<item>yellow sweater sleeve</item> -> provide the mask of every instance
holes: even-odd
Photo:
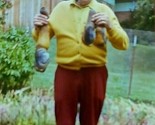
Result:
[[[32,36],[36,42],[36,47],[40,47],[48,49],[50,45],[50,40],[54,35],[54,33],[50,25],[48,23],[48,25],[41,27],[37,27],[32,29]]]
[[[114,48],[115,47],[117,49],[122,50],[126,50],[128,48],[129,44],[129,40],[128,36],[124,30],[122,28],[119,23],[117,18],[113,12],[113,11],[109,9],[109,12],[111,24],[112,25],[111,29],[107,29],[107,34],[108,38]]]
[[[32,36],[35,41],[36,43],[37,41],[39,32],[39,28],[35,27],[32,29]]]

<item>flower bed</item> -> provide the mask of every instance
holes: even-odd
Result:
[[[132,101],[128,99],[120,98],[110,99],[112,98],[107,98],[105,102],[104,109],[100,119],[100,125],[155,125],[155,107],[153,105],[144,103],[135,103]]]
[[[21,91],[11,92],[8,93],[4,96],[0,94],[0,125],[55,125],[54,109],[53,92],[54,91],[48,90],[50,91],[44,90],[34,90],[26,93]],[[147,104],[143,103],[136,104],[130,100],[121,98],[111,98],[107,97],[105,101],[104,108],[100,118],[99,124],[97,125],[154,125],[155,121],[155,107],[152,105]]]

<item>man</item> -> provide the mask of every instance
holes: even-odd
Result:
[[[105,97],[106,88],[106,84],[108,75],[106,67],[106,54],[107,56],[106,43],[105,38],[109,39],[113,47],[114,47],[120,50],[126,50],[128,47],[128,36],[121,27],[116,17],[111,9],[107,6],[103,4],[99,3],[95,0],[70,0],[60,2],[53,10],[48,19],[46,18],[48,17],[41,14],[37,15],[34,19],[34,23],[35,27],[33,31],[33,37],[37,42],[36,46],[36,50],[43,49],[45,53],[49,46],[50,39],[55,35],[57,42],[57,50],[56,61],[58,66],[55,73],[55,90],[54,94],[55,100],[55,107],[56,125],[75,125],[75,121],[77,112],[77,105],[80,105],[79,113],[80,125],[97,125],[98,121],[102,108]],[[93,22],[95,26],[94,32],[96,33],[94,40],[91,44],[85,44],[85,34],[90,34],[85,30],[89,22]],[[48,25],[48,34],[41,43],[38,39],[39,39],[40,26],[45,26],[43,25]],[[91,17],[91,21],[88,20],[90,10],[93,10],[95,13]],[[99,34],[106,35],[101,37],[103,42],[99,42],[97,38]]]

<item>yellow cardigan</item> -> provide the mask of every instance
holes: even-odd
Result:
[[[92,0],[88,6],[82,8],[77,5],[74,0],[69,0],[71,1],[63,1],[58,4],[53,10],[49,17],[48,33],[45,38],[42,39],[45,40],[39,43],[37,42],[39,35],[39,30],[33,29],[32,35],[36,41],[37,45],[41,46],[48,49],[50,44],[50,39],[54,36],[56,37],[57,41],[57,49],[56,62],[60,65],[65,68],[77,70],[83,67],[97,67],[105,65],[107,61],[106,56],[107,54],[106,45],[105,43],[98,45],[92,44],[88,46],[83,43],[82,41],[82,37],[86,23],[87,23],[88,14],[90,9],[94,9],[97,12],[102,12],[106,13],[109,17],[112,25],[111,29],[106,30],[106,36],[113,46],[114,47],[120,50],[126,50],[128,47],[129,41],[128,37],[126,33],[121,27],[115,15],[111,9],[106,5],[100,3],[95,0]]]

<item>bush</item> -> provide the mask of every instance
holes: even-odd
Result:
[[[8,31],[4,32],[1,31],[0,34],[0,73],[1,71],[0,78],[0,88],[4,94],[9,90],[14,90],[19,89],[28,85],[28,82],[33,74],[34,73],[33,68],[33,64],[34,48],[33,50],[34,45],[29,33],[25,32],[27,31],[21,28],[10,28]]]
[[[130,13],[131,14],[130,16],[130,20],[126,20],[122,22],[121,23],[121,24],[124,28],[135,29],[149,31],[155,31],[154,26],[155,28],[155,14],[154,16],[155,5],[154,0],[136,0],[136,7],[133,12],[132,10]]]

